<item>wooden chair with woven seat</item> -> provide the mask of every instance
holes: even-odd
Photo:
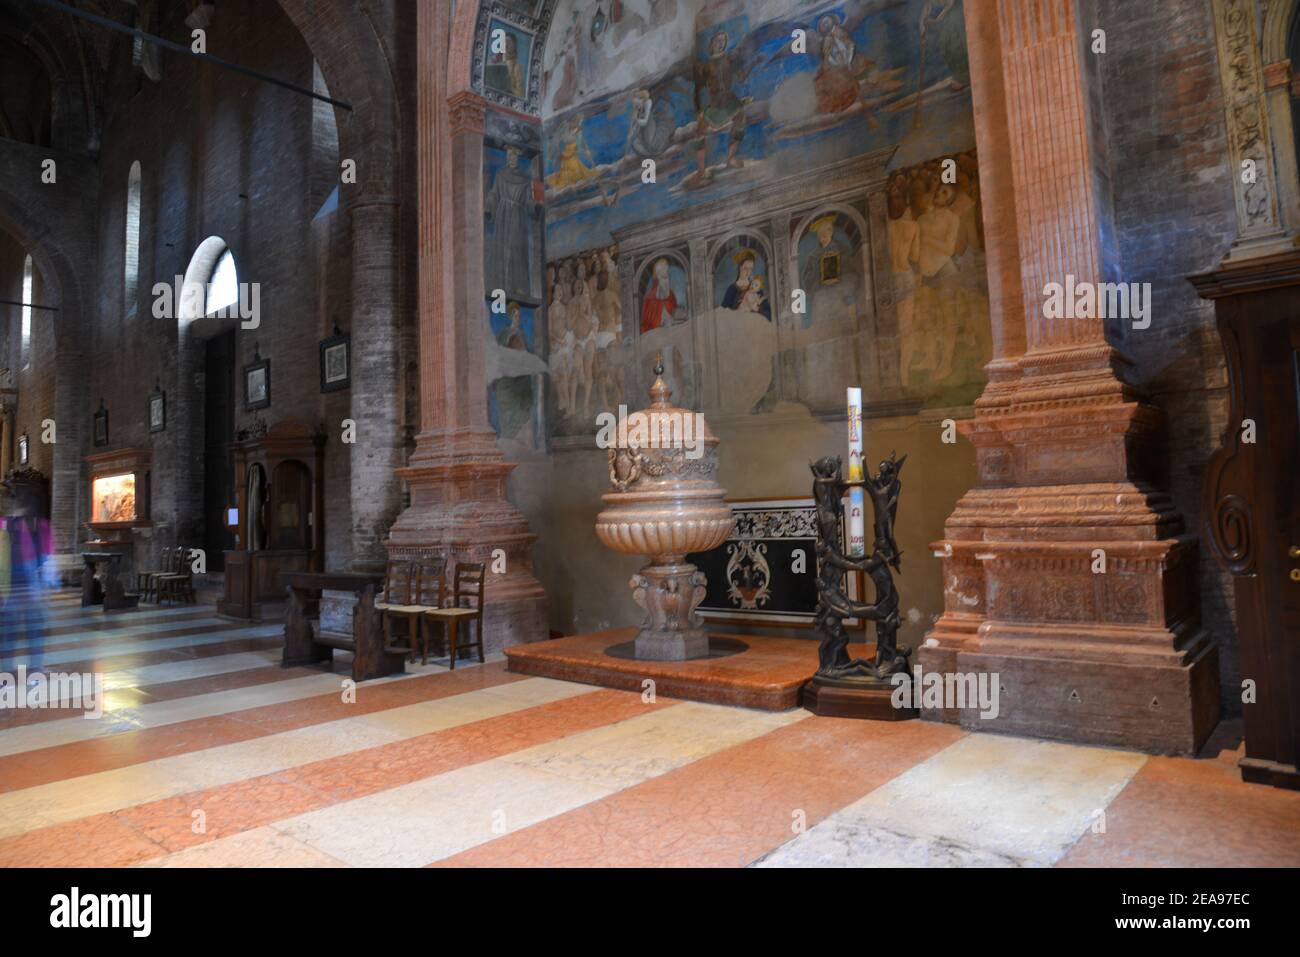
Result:
[[[391,621],[396,620],[406,621],[410,658],[414,661],[417,641],[422,645],[422,664],[427,664],[428,646],[422,622],[423,614],[442,605],[445,597],[445,582],[446,560],[440,556],[417,560],[412,563],[414,567],[408,604],[402,605],[390,605],[383,609],[386,645],[391,645]]]
[[[177,550],[168,548],[162,551],[161,568],[137,572],[136,580],[137,590],[141,601],[146,602],[152,597],[154,602],[158,602],[158,579],[163,576],[177,573],[178,569],[174,559]]]
[[[484,601],[485,567],[484,563],[457,563],[455,571],[453,596],[449,606],[426,610],[423,615],[423,624],[427,627],[438,621],[442,624],[449,654],[449,668],[454,671],[459,651],[477,647],[480,662],[484,662],[483,630],[482,626]],[[476,622],[474,633],[477,639],[460,644],[460,627],[463,622]],[[427,650],[427,634],[423,640]]]
[[[188,604],[195,603],[196,598],[193,586],[193,575],[192,566],[187,562],[188,548],[178,545],[173,551],[173,572],[155,576],[154,581],[156,600],[160,605],[165,598],[184,602]]]
[[[411,640],[408,647],[404,646],[399,649],[393,642],[389,611],[402,608],[411,605],[414,568],[410,560],[390,560],[386,564],[383,590],[377,598],[374,604],[375,609],[381,613],[384,635],[384,643],[389,651],[405,651],[413,656],[415,649],[415,641]]]

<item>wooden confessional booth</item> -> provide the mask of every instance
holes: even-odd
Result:
[[[225,591],[217,609],[221,614],[240,619],[278,618],[283,614],[286,598],[283,573],[323,570],[323,491],[325,435],[298,420],[288,419],[274,425],[262,435],[232,443],[237,505],[230,518],[236,529],[236,549],[225,552]]]
[[[1242,683],[1241,691],[1246,755],[1239,761],[1243,780],[1300,790],[1300,251],[1230,264],[1191,279],[1201,296],[1215,302],[1217,323],[1227,365],[1230,408],[1222,445],[1207,464],[1203,496],[1206,530],[1217,558],[1233,576]]]

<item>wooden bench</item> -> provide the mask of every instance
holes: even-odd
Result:
[[[404,673],[408,649],[389,650],[385,644],[380,614],[375,607],[375,597],[383,581],[382,574],[297,572],[289,572],[282,575],[289,599],[285,627],[285,643],[281,667],[332,663],[334,648],[353,652],[352,678],[359,681]],[[325,590],[352,592],[358,596],[353,613],[353,635],[320,631],[319,608],[321,593]]]

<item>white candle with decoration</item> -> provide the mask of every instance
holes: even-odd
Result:
[[[862,481],[864,477],[863,462],[863,425],[861,388],[847,388],[848,444],[848,480],[852,482]],[[858,556],[865,555],[864,491],[861,487],[849,489],[848,526],[848,555]]]

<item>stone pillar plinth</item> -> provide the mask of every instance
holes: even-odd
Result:
[[[417,9],[418,50],[419,242],[419,325],[421,428],[408,465],[396,471],[409,487],[410,503],[391,528],[386,544],[389,557],[400,558],[437,553],[447,557],[449,578],[457,562],[482,562],[486,567],[484,626],[485,651],[549,637],[545,594],[532,569],[533,535],[525,518],[507,497],[507,481],[515,465],[504,460],[488,422],[484,338],[487,333],[487,310],[484,283],[482,155],[486,102],[469,91],[448,97],[448,17],[435,4],[420,4]]]
[[[1103,283],[1115,273],[1103,242],[1111,201],[1095,165],[1105,149],[1090,111],[1089,84],[1096,81],[1075,2],[1000,0],[966,7],[979,149],[981,160],[995,350],[988,387],[961,431],[976,448],[979,484],[960,500],[934,548],[944,563],[945,610],[916,656],[923,670],[998,675],[998,716],[981,719],[978,708],[924,708],[923,716],[969,727],[1174,753],[1194,753],[1218,718],[1218,649],[1199,624],[1195,545],[1168,497],[1150,483],[1152,451],[1160,448],[1161,416],[1126,379],[1129,361],[1110,340],[1120,331],[1097,315],[1057,319],[1044,316],[1044,289],[1048,283]]]

